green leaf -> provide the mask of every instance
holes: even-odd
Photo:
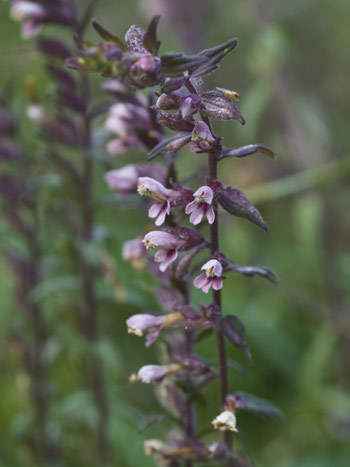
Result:
[[[116,36],[108,31],[102,26],[98,23],[96,19],[92,19],[92,25],[97,32],[104,40],[108,42],[112,42],[118,45],[123,51],[127,50],[125,45],[124,44],[121,39],[120,39]]]
[[[154,424],[158,423],[162,423],[165,421],[170,419],[172,417],[168,414],[152,414],[150,415],[144,416],[140,421],[138,425],[138,431],[141,432],[145,431],[148,427]]]
[[[218,200],[220,204],[225,210],[234,215],[245,218],[256,225],[262,228],[263,230],[268,231],[268,227],[266,223],[259,212],[246,196],[239,190],[233,187],[225,187],[222,189],[222,193]]]
[[[156,32],[157,26],[161,15],[157,15],[152,18],[150,23],[148,27],[143,40],[143,44],[146,50],[147,50],[154,55],[157,55],[160,47],[161,42],[157,40],[157,36]]]

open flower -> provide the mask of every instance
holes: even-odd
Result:
[[[150,207],[148,214],[150,218],[156,218],[155,225],[159,226],[163,224],[166,216],[170,214],[171,201],[175,201],[181,194],[174,190],[165,188],[161,183],[156,180],[149,177],[140,177],[138,180],[138,193],[143,196],[148,196],[158,201]]]
[[[199,224],[202,220],[202,219],[205,214],[210,225],[213,223],[215,219],[214,211],[212,205],[214,195],[213,191],[210,187],[206,186],[201,186],[193,195],[195,199],[187,205],[185,210],[186,214],[191,214],[190,218],[190,222],[195,225]]]
[[[138,336],[142,336],[146,331],[148,334],[146,340],[146,347],[150,346],[157,338],[161,330],[177,324],[180,322],[184,321],[184,317],[181,312],[175,312],[162,315],[142,314],[137,314],[130,317],[126,322],[128,328],[128,332],[134,334]]]
[[[155,261],[160,263],[159,269],[163,273],[173,261],[174,262],[177,258],[179,249],[184,245],[184,241],[178,238],[177,236],[167,232],[159,231],[152,231],[145,235],[143,242],[147,249],[155,247],[161,247],[158,251],[155,256]]]
[[[212,259],[203,265],[201,269],[205,271],[194,279],[194,287],[202,289],[203,293],[208,293],[208,292],[212,286],[214,290],[218,290],[222,288],[222,277],[221,277],[223,269],[221,264],[218,260]]]
[[[236,427],[236,418],[233,412],[228,410],[226,410],[220,414],[212,421],[212,425],[213,423],[215,429],[217,429],[221,431],[228,431],[226,430],[238,432],[236,431],[238,431]]]

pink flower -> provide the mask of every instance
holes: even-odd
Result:
[[[148,214],[150,218],[157,218],[154,225],[159,226],[163,224],[166,216],[170,214],[171,201],[175,201],[180,195],[180,193],[174,190],[165,188],[161,183],[156,180],[149,177],[140,177],[138,180],[138,193],[143,196],[148,196],[158,201],[154,204],[153,204],[149,210]]]
[[[104,178],[108,185],[110,189],[118,190],[122,196],[128,194],[136,190],[139,175],[138,171],[135,165],[130,164],[117,170],[113,170],[109,171],[105,174]]]
[[[184,322],[184,318],[181,312],[175,312],[162,315],[142,314],[137,314],[130,317],[126,322],[128,328],[128,332],[134,334],[138,336],[142,336],[145,331],[148,334],[146,340],[146,347],[150,346],[158,337],[162,329],[175,325],[180,322]]]
[[[152,231],[145,235],[143,242],[147,249],[154,247],[162,247],[158,251],[155,256],[155,261],[161,263],[159,268],[161,272],[165,271],[171,263],[175,261],[178,255],[178,250],[184,245],[184,241],[182,241],[176,236],[172,234],[166,232],[160,231]]]
[[[190,218],[190,222],[195,225],[199,224],[202,220],[203,216],[206,215],[209,224],[213,224],[215,217],[214,211],[212,205],[214,195],[213,191],[210,187],[206,186],[201,186],[193,195],[195,198],[195,200],[188,204],[185,210],[186,214],[191,214]]]
[[[29,1],[15,1],[12,6],[10,12],[11,18],[17,21],[25,21],[22,27],[22,36],[24,39],[28,39],[37,33],[41,29],[42,21],[46,15],[46,9],[42,5]]]
[[[212,286],[214,290],[218,290],[222,288],[222,277],[221,277],[223,269],[221,263],[213,258],[203,265],[201,269],[205,271],[194,279],[194,287],[202,289],[203,293],[208,293],[208,292]]]

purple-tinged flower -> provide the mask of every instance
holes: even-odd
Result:
[[[177,236],[167,232],[159,231],[152,231],[145,235],[143,242],[147,249],[155,247],[161,247],[158,251],[155,256],[155,261],[160,263],[159,269],[163,273],[173,261],[174,262],[177,258],[179,249],[184,246],[185,242],[177,237]]]
[[[154,382],[159,383],[166,377],[172,375],[176,373],[182,369],[182,365],[177,363],[173,363],[166,365],[145,365],[138,371],[137,375],[137,379],[144,383],[149,383]]]
[[[140,177],[152,174],[154,178],[159,181],[163,181],[165,179],[166,175],[165,169],[159,165],[139,164],[130,164],[121,168],[108,171],[104,176],[104,178],[110,189],[118,191],[120,198],[137,191],[138,181]]]
[[[158,337],[161,330],[178,324],[184,321],[184,317],[181,312],[175,312],[162,315],[142,314],[137,314],[130,317],[126,322],[128,328],[128,332],[134,334],[138,336],[142,336],[145,331],[148,334],[146,340],[146,346],[149,347]]]
[[[138,237],[135,239],[131,240],[124,243],[122,249],[122,258],[126,261],[130,262],[136,270],[141,270],[144,268],[145,262],[146,249],[142,241],[142,237]]]
[[[181,194],[180,192],[170,189],[165,188],[161,183],[154,179],[149,177],[140,177],[138,180],[138,193],[142,196],[148,196],[158,201],[150,207],[148,214],[150,218],[157,218],[154,225],[159,226],[163,224],[166,216],[170,214],[171,201],[175,201]]]
[[[191,94],[191,95],[185,97],[185,98],[182,103],[181,108],[181,114],[183,118],[191,117],[193,115],[197,112],[198,112],[201,100],[199,96],[195,94]]]
[[[108,171],[104,176],[104,178],[110,189],[119,191],[121,196],[124,196],[131,193],[136,189],[137,185],[137,181],[139,177],[138,171],[135,165],[130,164],[120,169]]]
[[[22,28],[22,36],[24,39],[28,39],[37,33],[40,29],[43,23],[53,23],[68,26],[73,26],[75,22],[74,17],[69,7],[60,2],[45,2],[45,5],[41,2],[22,0],[15,0],[12,5],[10,12],[12,19],[19,21],[24,21]]]
[[[135,128],[139,132],[149,133],[153,127],[153,123],[149,112],[147,108],[142,105],[147,103],[146,102],[142,103],[139,105],[128,103],[117,103],[110,108],[108,116],[105,123],[106,128],[110,131],[116,134],[119,137],[110,141],[107,145],[107,150],[110,155],[116,155],[122,153],[129,146],[135,146],[145,150],[145,146],[136,133]]]
[[[214,151],[218,151],[221,147],[220,138],[213,136],[208,126],[202,121],[198,121],[195,127],[192,132],[192,138],[190,148],[191,152],[200,153]]]
[[[195,198],[195,200],[188,204],[185,210],[186,214],[191,214],[190,218],[190,222],[195,225],[199,224],[202,220],[202,219],[205,214],[210,225],[215,221],[215,214],[212,205],[214,195],[213,191],[210,187],[206,186],[201,186],[193,195]]]
[[[201,269],[205,271],[194,279],[194,287],[202,289],[203,293],[207,293],[212,286],[214,290],[218,290],[222,288],[222,273],[223,269],[221,263],[213,258],[203,265]]]
[[[194,123],[193,119],[187,118],[183,118],[179,115],[160,111],[157,115],[157,119],[158,123],[165,126],[173,131],[186,132],[191,132],[194,127]]]
[[[40,30],[42,23],[46,16],[46,11],[45,7],[37,3],[30,1],[15,1],[12,6],[10,11],[10,15],[13,20],[18,21],[25,21],[22,27],[22,38],[27,39],[34,35]]]
[[[226,430],[238,432],[236,431],[238,431],[236,427],[236,418],[233,412],[228,410],[226,410],[220,414],[212,421],[212,425],[213,423],[215,429],[217,429],[221,431],[228,431]]]

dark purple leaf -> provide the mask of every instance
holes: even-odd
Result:
[[[218,119],[227,120],[233,119],[239,121],[243,125],[245,124],[245,120],[240,113],[238,109],[232,101],[219,91],[214,90],[203,93],[201,97],[201,102],[200,106],[201,112],[210,117]]]
[[[261,266],[241,266],[233,264],[229,264],[225,269],[225,271],[234,271],[240,274],[248,277],[252,277],[256,275],[260,276],[272,282],[273,283],[277,283],[277,278],[273,272],[269,269],[267,267]]]
[[[148,27],[143,40],[143,44],[146,50],[147,50],[154,55],[157,55],[161,44],[157,39],[156,29],[161,15],[157,15],[152,18],[150,23]]]
[[[76,82],[75,80],[70,73],[66,71],[51,64],[47,64],[47,70],[48,72],[58,84],[64,87],[69,89],[71,91],[75,89],[76,89]]]
[[[188,143],[191,139],[191,134],[187,133],[179,133],[172,137],[163,140],[151,150],[148,154],[147,158],[149,161],[153,159],[159,155],[164,152],[175,152],[174,148],[178,145],[177,150],[178,150],[184,145]]]
[[[68,58],[71,54],[69,47],[61,41],[56,39],[48,38],[39,38],[38,43],[37,41],[37,46],[40,52],[46,55],[51,58],[53,57],[64,60]]]
[[[272,158],[275,158],[275,153],[272,149],[267,146],[260,144],[253,144],[245,146],[235,149],[231,149],[227,148],[223,149],[223,150],[219,158],[222,159],[226,157],[232,157],[241,158],[260,152],[265,154]]]
[[[243,193],[239,190],[233,187],[224,187],[220,196],[218,200],[220,204],[225,210],[234,215],[245,218],[256,225],[262,228],[263,230],[268,231],[268,227],[258,210],[255,207]]]
[[[222,318],[221,323],[221,327],[226,337],[238,348],[242,350],[246,355],[251,362],[252,360],[251,354],[246,342],[245,329],[243,324],[241,320],[237,316],[233,315],[227,315]]]
[[[236,46],[238,42],[238,39],[234,38],[211,48],[202,50],[198,55],[204,55],[210,58],[219,57],[223,58],[223,56],[224,56],[233,50]]]
[[[187,56],[179,52],[180,53],[170,53],[162,55],[161,58],[162,71],[164,75],[168,76],[172,76],[181,75],[183,72],[196,66],[199,66],[208,61],[208,57],[199,55]]]

